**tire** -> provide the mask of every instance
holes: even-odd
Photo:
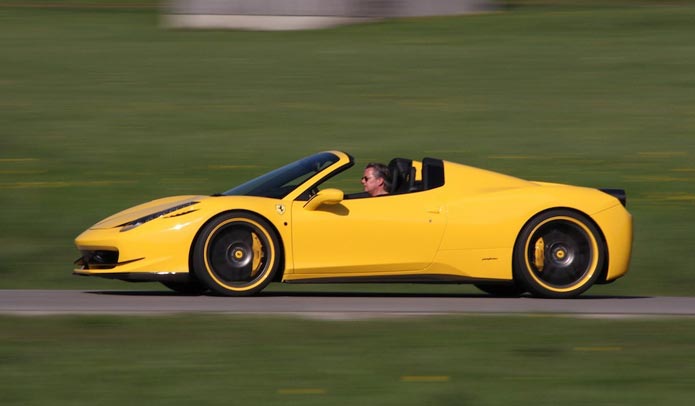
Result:
[[[200,295],[206,292],[209,288],[196,280],[192,280],[190,281],[180,282],[162,281],[161,283],[168,288],[177,293],[187,295]]]
[[[473,285],[480,290],[493,296],[500,297],[517,297],[521,296],[524,292],[524,290],[519,288],[516,284],[512,283],[478,283]]]
[[[193,271],[198,280],[218,294],[228,296],[241,296],[255,294],[267,286],[272,280],[279,267],[281,254],[279,240],[269,223],[257,215],[240,212],[229,212],[215,218],[203,227],[194,244],[192,258]]]
[[[530,220],[524,227],[518,237],[514,248],[513,269],[515,281],[535,296],[550,298],[567,298],[576,297],[591,287],[599,277],[606,258],[605,242],[598,228],[585,216],[574,211],[557,209],[542,213]]]

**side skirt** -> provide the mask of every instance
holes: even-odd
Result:
[[[435,274],[425,274],[421,275],[403,275],[381,276],[329,277],[321,278],[312,277],[288,280],[282,281],[289,284],[330,283],[412,283],[435,284],[469,284],[485,282],[510,282],[506,280],[480,278],[475,278],[443,274],[439,275]]]

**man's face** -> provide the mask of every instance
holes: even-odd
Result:
[[[379,178],[375,176],[376,172],[373,168],[365,168],[363,177],[361,180],[365,192],[366,192],[372,196],[374,196],[380,192],[384,183],[383,179]]]

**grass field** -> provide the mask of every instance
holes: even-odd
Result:
[[[104,215],[149,198],[182,193],[208,193],[225,189],[238,181],[314,150],[343,147],[364,161],[400,155],[437,155],[531,178],[596,186],[627,187],[636,223],[635,253],[631,275],[617,286],[640,293],[689,294],[695,266],[689,251],[694,214],[693,68],[691,7],[629,8],[534,9],[496,15],[402,21],[307,33],[177,32],[159,30],[154,11],[1,9],[4,58],[0,71],[2,138],[0,181],[4,211],[1,256],[2,287],[94,285],[68,276],[74,253],[70,240],[80,231]]]
[[[577,320],[554,317],[434,317],[423,319],[352,321],[322,321],[191,316],[184,318],[107,317],[21,318],[0,317],[0,388],[3,405],[161,404],[174,405],[356,405],[558,405],[688,405],[695,394],[695,320]]]
[[[79,232],[108,214],[140,202],[165,195],[218,192],[263,171],[318,150],[341,148],[358,157],[358,167],[370,160],[387,160],[394,156],[438,156],[528,178],[598,187],[625,187],[629,195],[629,208],[635,217],[635,249],[630,274],[618,283],[591,291],[596,293],[692,295],[695,284],[694,236],[695,212],[695,27],[695,6],[634,6],[613,4],[609,6],[571,6],[517,7],[505,12],[476,16],[403,20],[320,31],[274,33],[206,31],[171,31],[159,28],[157,9],[0,7],[0,223],[0,288],[125,287],[122,283],[71,277],[71,262],[78,256],[71,241]]]

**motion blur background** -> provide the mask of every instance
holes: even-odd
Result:
[[[325,30],[274,32],[163,29],[160,4],[153,0],[49,0],[0,3],[0,288],[120,287],[119,282],[71,277],[72,262],[78,255],[71,240],[99,219],[140,202],[169,195],[215,193],[285,163],[323,149],[345,149],[358,159],[357,168],[370,160],[386,161],[395,156],[435,156],[531,179],[598,187],[622,187],[628,191],[628,207],[635,217],[634,259],[628,276],[613,285],[595,289],[613,294],[692,294],[695,283],[695,233],[695,1],[500,1],[496,12],[464,16],[397,19]],[[358,173],[353,184],[345,184],[346,190],[359,190]]]
[[[626,189],[636,228],[631,272],[614,284],[592,288],[588,295],[694,295],[695,272],[695,1],[564,0],[499,0],[494,12],[463,16],[403,18],[321,30],[280,32],[165,29],[158,0],[0,0],[0,288],[135,289],[123,282],[71,277],[75,236],[101,218],[138,203],[171,194],[212,194],[318,150],[343,149],[357,157],[355,182],[344,189],[359,190],[359,171],[366,162],[408,157],[434,156],[535,180]],[[695,370],[681,361],[693,353],[693,322],[627,322],[469,318],[380,324],[235,320],[205,318],[138,320],[115,318],[0,319],[0,391],[6,404],[82,404],[98,398],[103,405],[145,399],[180,403],[227,404],[230,396],[257,403],[334,403],[340,399],[385,404],[455,404],[562,403],[681,404],[693,396]],[[387,286],[349,286],[350,291],[478,294],[472,286]],[[406,374],[436,376],[428,387],[402,386]],[[31,389],[36,380],[48,383],[43,394]],[[232,351],[229,343],[242,343],[242,351]],[[93,376],[107,376],[101,383],[89,382]],[[497,391],[503,374],[503,383],[511,392]],[[302,288],[342,290],[341,286]],[[279,292],[293,287],[273,286]]]

